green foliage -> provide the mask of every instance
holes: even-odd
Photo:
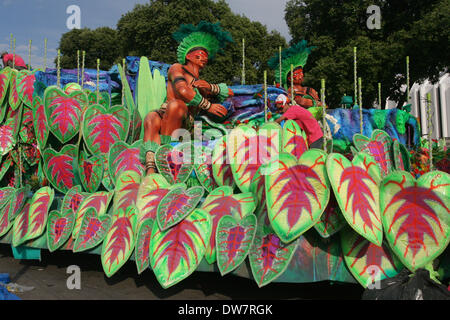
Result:
[[[74,29],[62,35],[59,48],[61,51],[61,67],[68,69],[76,69],[78,64],[77,59],[77,50],[80,50],[79,63],[79,67],[82,68],[82,50],[86,51],[85,62],[85,68],[97,69],[97,59],[100,59],[100,69],[105,70],[109,70],[116,60],[120,55],[120,48],[118,42],[117,30],[106,27],[102,27],[92,30],[87,28],[81,29]]]
[[[305,69],[305,85],[320,89],[320,79],[325,78],[327,82],[327,103],[336,107],[344,94],[354,95],[353,76],[353,46],[358,47],[358,74],[362,79],[364,107],[372,107],[372,103],[377,97],[377,83],[382,82],[382,95],[400,102],[405,99],[405,94],[400,91],[401,85],[406,83],[406,56],[410,55],[410,83],[429,77],[436,80],[440,71],[447,67],[450,60],[449,35],[450,13],[450,3],[446,0],[432,0],[428,1],[412,0],[391,1],[379,0],[350,0],[346,1],[318,0],[290,0],[285,7],[285,18],[293,38],[291,44],[305,38],[311,45],[317,46],[310,56]],[[370,5],[379,5],[381,10],[381,29],[368,29],[366,23],[369,16],[366,11]]]

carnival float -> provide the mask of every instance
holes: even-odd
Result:
[[[418,120],[404,110],[363,108],[351,101],[351,108],[330,108],[326,107],[324,82],[319,94],[311,90],[299,96],[311,101],[310,111],[325,131],[323,149],[308,148],[307,136],[295,121],[274,122],[279,116],[274,102],[281,93],[298,101],[292,73],[305,65],[311,50],[304,41],[275,55],[270,64],[275,70],[277,85],[233,85],[201,83],[195,87],[199,69],[186,68],[196,57],[189,56],[203,50],[210,60],[232,39],[218,25],[202,22],[197,26],[183,25],[174,37],[179,43],[177,64],[171,65],[136,57],[127,57],[123,64],[114,66],[109,72],[85,69],[83,54],[81,66],[75,70],[53,69],[17,70],[8,66],[0,71],[0,243],[12,245],[13,249],[85,252],[101,260],[105,275],[112,278],[128,260],[135,261],[137,273],[153,272],[163,288],[172,287],[196,271],[230,274],[253,279],[260,288],[272,282],[308,282],[325,281],[358,283],[365,287],[376,281],[395,276],[403,269],[448,272],[450,229],[450,177],[448,172],[435,170],[437,156],[448,162],[448,154],[440,143],[422,139]],[[168,127],[181,127],[173,111],[184,106],[184,120],[191,120],[188,137],[171,136]],[[190,99],[180,99],[181,86],[189,87]]]

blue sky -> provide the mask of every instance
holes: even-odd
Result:
[[[69,5],[78,5],[81,10],[81,26],[93,29],[102,26],[108,26],[114,28],[121,15],[133,9],[135,4],[148,2],[148,0],[0,0],[0,52],[9,51],[11,32],[16,40],[16,51],[28,63],[28,52],[29,40],[32,40],[32,48],[31,63],[33,67],[42,67],[44,63],[44,39],[48,38],[48,58],[47,66],[52,66],[57,53],[58,42],[62,34],[68,31],[66,23],[69,16],[66,12]],[[226,0],[233,12],[244,15],[255,21],[259,21],[267,26],[268,30],[277,30],[288,40],[290,40],[287,26],[284,20],[284,8],[287,0]]]

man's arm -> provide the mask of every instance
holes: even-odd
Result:
[[[287,119],[284,115],[275,120],[276,123],[280,123],[285,120],[287,120]]]

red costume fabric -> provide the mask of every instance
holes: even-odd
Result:
[[[319,139],[323,137],[323,134],[318,122],[308,110],[298,105],[293,105],[284,113],[284,117],[286,117],[286,119],[295,120],[302,130],[306,133],[309,145],[310,145]]]

